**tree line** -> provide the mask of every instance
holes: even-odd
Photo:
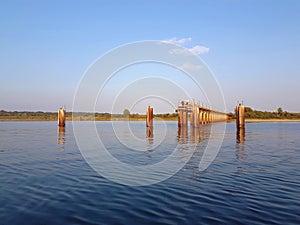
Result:
[[[245,118],[254,119],[300,119],[300,113],[293,113],[285,111],[280,107],[275,111],[272,112],[255,110],[249,107],[245,107]],[[233,118],[235,118],[235,114],[233,114]]]
[[[35,112],[27,111],[10,111],[0,110],[0,119],[8,120],[12,119],[19,120],[57,120],[57,112],[45,112],[39,111]],[[81,112],[74,113],[74,116],[79,120],[100,120],[123,119],[145,119],[145,114],[132,113],[127,109],[125,109],[122,114],[99,113],[95,113]],[[300,119],[300,113],[294,113],[285,111],[280,107],[275,111],[272,112],[255,110],[249,107],[245,107],[245,118],[254,119]],[[165,113],[161,114],[155,114],[154,117],[168,120],[168,119],[172,120],[177,118],[177,113]],[[67,112],[66,116],[69,121],[72,117],[72,112]],[[235,119],[235,113],[230,113],[233,119]]]

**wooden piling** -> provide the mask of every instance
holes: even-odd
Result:
[[[58,111],[58,126],[61,127],[65,127],[65,118],[66,110],[64,108],[60,108]]]
[[[146,111],[146,126],[148,127],[152,127],[153,125],[153,108],[149,106],[148,107]]]
[[[242,104],[238,104],[236,107],[235,114],[236,112],[236,125],[238,129],[243,128],[245,128],[245,109],[243,105]]]

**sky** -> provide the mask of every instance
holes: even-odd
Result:
[[[232,112],[238,101],[242,101],[245,105],[255,109],[271,111],[281,107],[285,110],[293,112],[300,112],[300,74],[299,70],[300,56],[300,0],[256,0],[182,1],[50,1],[13,1],[0,1],[0,110],[55,111],[63,104],[71,112],[75,94],[81,80],[87,70],[96,59],[119,46],[138,41],[149,40],[165,41],[185,47],[195,54],[209,67],[223,93],[227,112]],[[107,102],[119,102],[109,98],[109,94],[125,87],[120,87],[121,81],[115,80],[106,90],[106,97],[101,100],[97,110],[104,112],[112,110]],[[169,109],[162,107],[163,101],[152,101],[152,104],[158,104],[159,112],[164,112]],[[129,99],[124,99],[121,106],[133,104]],[[206,101],[199,96],[198,101]]]

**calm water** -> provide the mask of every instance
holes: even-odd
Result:
[[[104,137],[105,143],[110,146],[111,153],[121,161],[138,165],[154,164],[171,153],[173,146],[178,144],[182,151],[188,151],[191,146],[196,146],[196,151],[184,168],[168,180],[154,185],[141,187],[131,187],[114,183],[98,175],[84,160],[76,144],[71,123],[67,124],[66,130],[58,130],[56,122],[0,122],[0,224],[152,224],[156,223],[165,224],[300,224],[300,123],[257,123],[247,124],[245,138],[241,136],[237,139],[235,124],[228,124],[223,145],[216,159],[206,171],[199,173],[198,166],[210,132],[209,126],[196,131],[180,131],[178,136],[177,123],[168,121],[166,139],[156,149],[152,146],[162,135],[162,126],[158,124],[154,126],[153,137],[146,138],[145,122],[131,122],[131,129],[144,140],[144,150],[134,154],[126,146],[115,139],[109,122],[97,122],[98,134]],[[120,132],[126,140],[127,134]]]

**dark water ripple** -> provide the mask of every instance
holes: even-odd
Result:
[[[109,129],[109,123],[99,123],[98,126],[110,147],[111,153],[125,162],[140,165],[153,164],[167,156],[178,143],[182,151],[187,151],[198,141],[196,151],[188,163],[176,175],[165,181],[154,185],[142,187],[130,187],[113,183],[100,176],[90,168],[81,155],[76,145],[70,123],[63,132],[58,130],[55,122],[0,122],[0,204],[0,224],[165,224],[300,224],[300,173],[299,169],[300,157],[300,123],[269,123],[247,124],[245,142],[241,143],[237,142],[234,124],[228,124],[224,141],[221,150],[213,163],[206,171],[200,172],[198,166],[206,145],[210,131],[208,127],[201,130],[198,137],[177,137],[177,124],[171,122],[166,125],[171,129],[161,147],[152,150],[145,140],[145,152],[132,152],[115,139]],[[144,123],[133,123],[133,128],[145,133]]]

